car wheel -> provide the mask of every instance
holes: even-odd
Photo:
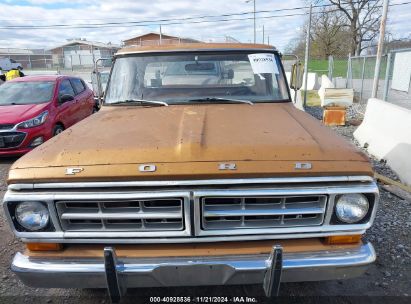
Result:
[[[93,114],[99,111],[100,110],[96,107],[93,107],[92,114]]]
[[[60,125],[56,125],[53,130],[53,136],[55,136],[59,134],[64,131],[64,127]]]

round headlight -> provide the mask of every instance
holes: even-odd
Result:
[[[338,219],[343,222],[348,223],[354,223],[358,222],[364,218],[368,212],[369,208],[369,203],[367,199],[364,195],[360,194],[344,194],[339,197],[336,204],[336,214]]]
[[[40,230],[47,226],[49,219],[49,212],[47,207],[43,203],[34,201],[32,202],[23,202],[17,205],[15,212],[15,215],[18,223],[26,229],[32,231]]]

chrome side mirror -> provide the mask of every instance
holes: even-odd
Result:
[[[303,82],[303,78],[304,70],[303,66],[301,62],[299,62],[292,65],[291,73],[290,88],[296,91],[301,89]]]
[[[96,97],[100,99],[102,98],[104,93],[103,92],[100,76],[101,73],[97,71],[93,71],[91,74],[91,81],[93,90],[95,93]]]

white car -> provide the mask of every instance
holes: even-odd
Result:
[[[15,61],[15,60],[7,58],[0,58],[0,70],[3,71],[9,71],[9,70],[17,68],[18,69],[23,69],[22,64]]]

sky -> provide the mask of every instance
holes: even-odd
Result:
[[[31,48],[51,48],[65,43],[68,39],[79,38],[84,38],[91,41],[108,42],[119,44],[124,40],[145,33],[159,31],[159,25],[143,26],[127,26],[86,29],[77,28],[43,29],[1,29],[2,26],[19,25],[79,24],[92,23],[157,20],[161,19],[195,17],[207,15],[218,15],[234,13],[253,12],[253,1],[239,0],[101,0],[0,0],[0,47]],[[225,36],[230,36],[242,42],[253,42],[253,14],[246,15],[231,17],[238,19],[227,22],[215,22],[196,24],[191,23],[174,25],[162,25],[162,32],[166,34],[197,39],[202,41],[217,40],[223,40]],[[307,18],[306,11],[302,10],[295,11],[271,12],[257,15],[257,42],[262,42],[263,30],[270,40],[270,44],[274,45],[282,51],[290,41],[301,33],[303,25]],[[389,8],[388,29],[394,39],[411,36],[411,4]],[[257,11],[264,10],[274,11],[280,9],[305,6],[308,1],[304,0],[256,0]],[[298,16],[286,16],[274,18],[260,18],[268,16],[293,14],[294,13],[303,14]],[[410,0],[391,0],[390,3],[402,3]]]

